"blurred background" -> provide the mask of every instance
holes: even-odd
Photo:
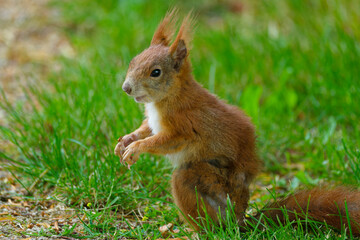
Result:
[[[19,193],[60,196],[68,206],[84,206],[90,202],[94,209],[104,206],[126,212],[138,209],[145,214],[144,205],[154,206],[148,217],[150,226],[178,219],[172,204],[169,183],[172,165],[163,158],[145,154],[129,172],[112,153],[117,138],[137,128],[143,119],[142,108],[122,92],[121,87],[130,60],[149,45],[156,26],[170,8],[177,5],[183,17],[192,9],[197,19],[192,49],[190,55],[196,80],[226,101],[242,108],[250,115],[257,128],[259,154],[264,163],[264,173],[260,175],[254,186],[252,201],[261,205],[271,198],[268,189],[283,193],[303,185],[312,186],[325,182],[358,185],[360,181],[359,154],[360,133],[359,128],[360,104],[360,2],[356,0],[294,0],[258,1],[242,0],[176,1],[154,0],[89,0],[69,1],[49,0],[23,1],[1,0],[0,5],[0,80],[2,92],[0,122],[2,168],[4,173],[11,171],[15,177],[3,177],[2,192],[9,194],[9,181],[20,186]]]

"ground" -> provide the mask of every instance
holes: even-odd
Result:
[[[67,39],[57,26],[57,10],[49,8],[47,0],[22,1],[2,0],[0,4],[0,79],[1,87],[9,101],[15,104],[24,101],[25,95],[23,89],[31,83],[36,84],[46,84],[45,80],[49,72],[58,70],[55,58],[62,55],[73,58],[74,52]],[[30,234],[39,232],[41,228],[46,229],[52,228],[57,232],[66,224],[73,225],[72,220],[75,215],[74,211],[57,202],[44,199],[33,200],[22,196],[27,194],[26,190],[17,182],[12,175],[1,166],[0,171],[0,238],[23,239]],[[0,151],[13,150],[14,146],[8,140],[0,139]],[[0,124],[4,126],[8,125],[5,111],[0,108]]]
[[[18,239],[28,238],[53,239],[91,238],[100,239],[153,239],[171,237],[195,237],[180,220],[170,193],[171,164],[163,158],[146,154],[129,170],[120,164],[113,151],[117,138],[135,129],[143,119],[142,108],[122,92],[121,85],[130,59],[148,46],[155,28],[170,6],[166,0],[144,1],[93,1],[1,0],[0,5],[0,80],[2,93],[0,99],[0,237]],[[358,117],[360,113],[359,59],[360,53],[358,20],[360,11],[360,1],[258,1],[179,1],[180,16],[194,8],[197,15],[197,25],[190,55],[194,69],[194,76],[201,84],[224,100],[245,110],[256,126],[258,138],[258,153],[264,163],[263,172],[252,185],[251,205],[248,211],[249,216],[276,196],[281,196],[296,189],[324,184],[360,186]],[[314,230],[304,229],[301,225],[264,226],[241,234],[235,222],[228,219],[226,230],[208,226],[196,237],[211,239],[267,238],[288,239],[296,236],[300,239],[346,238],[346,234],[335,232],[320,224],[312,226]],[[171,231],[159,230],[172,223]]]

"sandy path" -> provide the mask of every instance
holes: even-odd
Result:
[[[58,56],[73,57],[75,53],[61,30],[61,26],[56,9],[50,8],[48,0],[0,0],[0,88],[4,91],[9,102],[13,104],[26,101],[22,88],[30,83],[41,84],[46,84],[46,78],[50,72],[58,70],[59,66],[56,60]],[[59,204],[48,201],[30,200],[25,200],[20,197],[13,197],[24,192],[24,191],[10,174],[2,168],[0,164],[0,239],[30,239],[28,234],[37,233],[42,227],[46,231],[51,229],[58,233],[65,224],[71,225],[73,211]],[[0,151],[7,152],[12,148],[12,144],[0,138]],[[0,109],[0,125],[7,126],[8,122],[5,110]],[[35,239],[61,239],[54,237],[48,238],[43,237]],[[5,160],[0,159],[0,163]]]
[[[74,53],[69,43],[63,33],[61,32],[56,10],[52,9],[48,6],[48,0],[0,0],[0,87],[4,89],[6,95],[10,102],[21,101],[24,97],[20,87],[30,82],[39,82],[46,77],[49,71],[56,69],[56,64],[53,60],[57,57],[62,55],[68,57],[72,57]],[[0,124],[6,123],[4,112],[0,113]]]

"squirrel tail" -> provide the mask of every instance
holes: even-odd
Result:
[[[283,199],[281,199],[263,208],[258,215],[263,214],[275,222],[285,222],[287,218],[290,222],[298,219],[303,220],[306,218],[312,220],[320,222],[326,222],[326,224],[340,230],[344,227],[355,236],[360,236],[360,192],[346,187],[339,187],[332,189],[315,188],[310,190],[302,190]]]

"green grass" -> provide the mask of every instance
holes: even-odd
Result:
[[[262,184],[289,190],[301,185],[309,186],[324,182],[358,186],[360,182],[359,120],[360,112],[360,29],[358,25],[360,14],[360,2],[356,0],[343,1],[335,0],[305,1],[301,0],[265,1],[243,1],[243,11],[239,14],[229,11],[229,5],[220,5],[221,1],[199,1],[194,4],[189,1],[177,4],[183,14],[192,8],[199,15],[191,56],[195,78],[208,89],[227,101],[244,109],[252,118],[257,127],[259,155],[264,162],[264,172],[275,180]],[[6,101],[6,92],[2,98],[1,105],[12,125],[0,128],[0,135],[14,143],[16,151],[0,152],[5,165],[22,179],[22,183],[27,188],[42,175],[36,187],[36,194],[53,190],[52,195],[87,214],[92,223],[83,225],[88,237],[113,237],[154,238],[161,237],[158,227],[172,221],[181,231],[185,226],[180,223],[176,208],[172,201],[169,184],[172,168],[169,162],[160,157],[145,155],[128,171],[112,153],[118,137],[136,129],[143,119],[142,108],[122,92],[121,86],[130,59],[148,46],[156,26],[170,6],[175,4],[164,0],[150,1],[81,0],[77,1],[55,1],[53,5],[61,11],[65,31],[77,54],[74,59],[60,59],[62,70],[53,74],[44,85],[31,86],[29,91],[33,97],[15,105]],[[228,230],[205,228],[204,233],[211,239],[234,239],[242,237],[254,239],[274,238],[283,239],[295,236],[300,239],[325,238],[330,231],[330,238],[340,237],[324,226],[314,225],[315,231],[287,224],[280,227],[266,226],[242,234],[231,219],[227,222]],[[128,213],[139,210],[148,220],[137,220],[134,228],[128,227],[129,217],[117,218],[114,211]],[[272,197],[267,193],[256,202],[261,206]],[[23,110],[23,104],[33,104],[32,112]],[[88,202],[92,204],[91,211],[85,209]],[[119,229],[119,221],[125,226]],[[320,227],[324,231],[317,234]]]

